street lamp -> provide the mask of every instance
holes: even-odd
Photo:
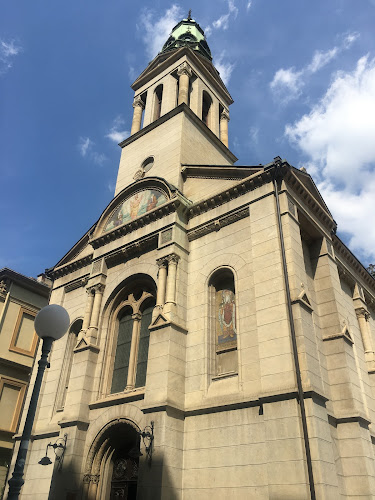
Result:
[[[41,357],[38,363],[38,370],[22,435],[12,478],[8,481],[9,485],[8,500],[18,500],[21,488],[24,483],[23,475],[27,452],[30,439],[44,372],[48,363],[47,359],[51,349],[53,341],[60,339],[65,334],[69,327],[70,321],[67,311],[61,306],[53,304],[47,306],[40,310],[35,319],[34,325],[36,333],[43,340]]]

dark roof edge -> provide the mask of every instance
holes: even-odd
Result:
[[[37,293],[44,296],[49,297],[50,287],[48,284],[38,281],[34,278],[26,276],[6,267],[0,269],[0,280],[6,278],[11,280],[23,286],[28,289]]]

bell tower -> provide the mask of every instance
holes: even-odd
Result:
[[[196,164],[232,166],[237,159],[228,148],[228,135],[229,107],[233,101],[217,70],[213,65],[211,53],[202,29],[190,15],[175,26],[160,52],[141,74],[131,86],[135,93],[133,104],[134,110],[130,137],[120,143],[122,151],[116,187],[115,196],[128,185],[140,178],[150,175],[164,178],[183,192],[182,166],[188,164]]]

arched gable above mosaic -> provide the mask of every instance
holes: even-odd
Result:
[[[166,194],[158,189],[154,188],[155,189],[146,189],[138,191],[122,202],[116,207],[109,217],[104,225],[103,234],[119,226],[131,221],[144,214],[158,207],[168,201]]]
[[[176,188],[162,179],[154,177],[145,179],[138,180],[118,194],[105,210],[99,220],[96,228],[94,237],[98,237],[135,220],[150,212],[154,211],[171,200],[174,196]]]

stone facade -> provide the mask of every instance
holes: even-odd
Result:
[[[41,308],[47,305],[50,289],[47,283],[40,276],[40,281],[24,276],[8,268],[2,268],[0,272],[0,499],[2,496],[6,477],[10,464],[14,442],[12,437],[18,429],[21,412],[38,342],[38,338],[34,331],[33,324],[34,317]]]
[[[67,308],[72,322],[70,332],[54,345],[45,379],[26,470],[22,499],[107,499],[111,498],[166,499],[344,499],[375,498],[373,437],[375,366],[373,349],[375,330],[375,281],[335,234],[336,224],[310,176],[277,157],[268,166],[233,166],[237,158],[227,149],[230,96],[211,62],[188,46],[160,53],[133,85],[135,96],[132,135],[121,143],[122,150],[115,197],[94,226],[50,272],[54,280],[51,301]],[[49,468],[38,465],[48,443],[67,434],[67,447],[63,462]]]

